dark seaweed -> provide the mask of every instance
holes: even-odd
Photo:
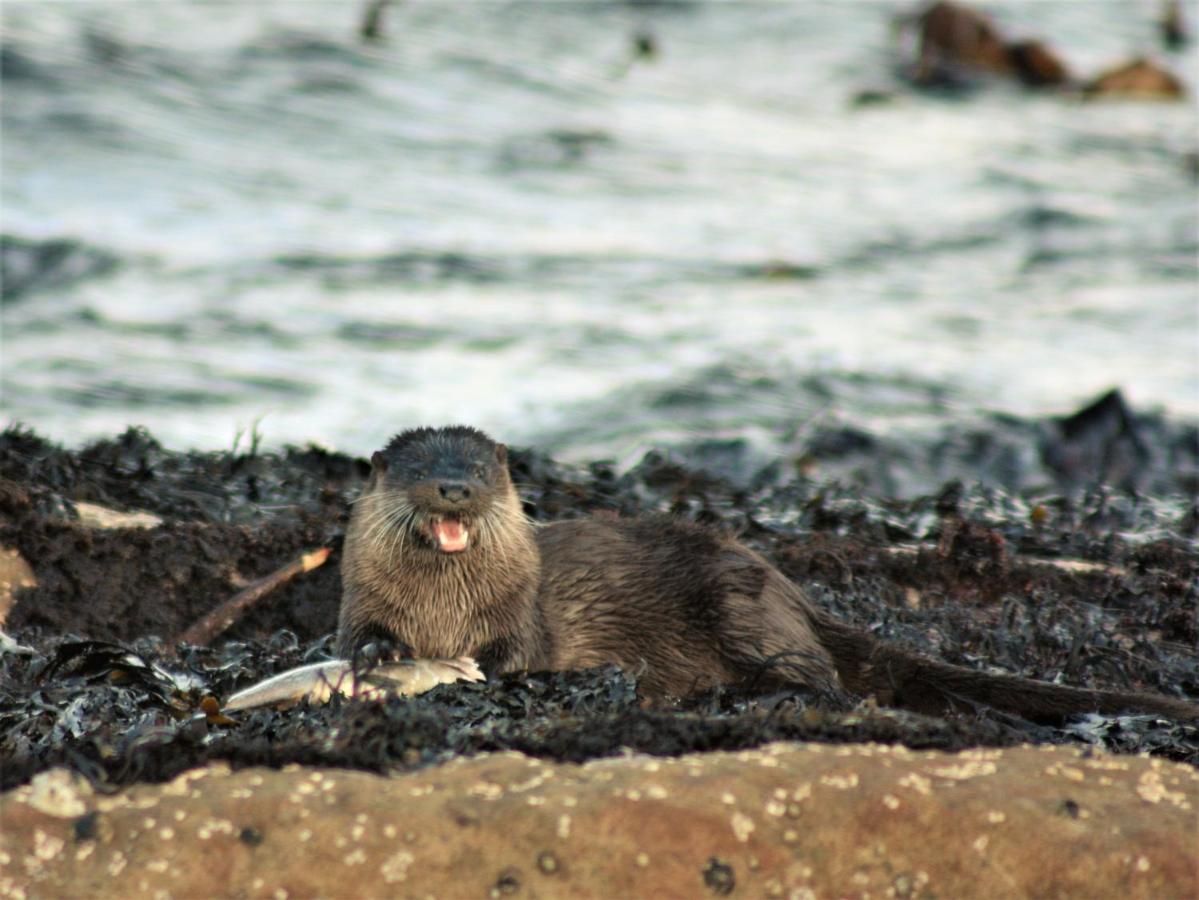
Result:
[[[279,671],[329,656],[339,594],[339,542],[349,504],[370,468],[365,461],[311,447],[277,453],[171,453],[139,429],[77,451],[62,450],[26,430],[0,433],[0,545],[17,549],[33,568],[39,585],[19,590],[5,627],[33,653],[0,652],[0,785],[10,788],[50,765],[67,765],[104,786],[162,780],[209,759],[276,766],[294,762],[385,771],[433,764],[459,754],[511,748],[550,759],[580,761],[631,750],[659,754],[747,748],[772,740],[875,741],[949,750],[1024,742],[1083,743],[1121,752],[1146,752],[1199,765],[1199,727],[1146,717],[1092,718],[1055,730],[985,710],[936,718],[864,706],[847,712],[823,708],[798,695],[744,696],[726,690],[650,707],[637,697],[634,674],[614,670],[505,676],[482,685],[443,686],[412,700],[350,701],[224,716],[199,711],[205,695],[220,697]],[[730,530],[772,560],[834,614],[876,635],[953,663],[1087,686],[1199,698],[1199,554],[1194,543],[1195,498],[1166,492],[1151,496],[1102,485],[1013,493],[951,481],[929,496],[900,501],[832,482],[766,476],[751,486],[694,469],[670,454],[652,454],[624,475],[603,463],[572,469],[535,452],[512,450],[510,463],[530,516],[546,521],[577,516],[665,512]],[[212,647],[172,646],[170,639],[242,586],[322,544],[335,548],[328,564],[276,590]],[[99,530],[78,523],[76,502],[150,511],[164,519],[156,528]],[[1138,436],[1139,452],[1161,453],[1150,431]],[[1064,558],[1089,561],[1091,568],[1065,570],[1050,563]]]

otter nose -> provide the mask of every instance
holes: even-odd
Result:
[[[441,497],[446,500],[455,503],[462,502],[470,498],[470,488],[465,483],[457,481],[447,481],[439,484],[439,492]]]

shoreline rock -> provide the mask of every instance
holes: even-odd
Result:
[[[512,752],[477,756],[415,773],[387,777],[335,769],[232,770],[220,764],[187,771],[167,784],[134,786],[111,795],[96,794],[84,780],[58,768],[0,797],[2,896],[325,896],[820,897],[833,896],[1113,896],[1156,898],[1195,895],[1199,874],[1194,837],[1199,771],[1181,764],[1074,749],[1027,746],[946,754],[870,744],[838,747],[778,742],[743,752],[697,754],[668,759],[631,756],[576,765],[549,763]]]

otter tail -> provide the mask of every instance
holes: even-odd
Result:
[[[822,611],[817,611],[812,622],[820,639],[833,658],[844,687],[855,694],[874,697],[882,704],[934,715],[950,710],[969,711],[986,706],[1044,724],[1057,724],[1071,716],[1087,714],[1149,713],[1179,720],[1199,720],[1199,705],[1158,695],[1074,688],[1015,676],[990,674],[930,659],[916,653],[880,642],[862,631],[838,621]]]

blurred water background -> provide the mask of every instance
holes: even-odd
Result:
[[[827,2],[694,4],[411,2],[389,10],[385,40],[366,45],[357,38],[357,2],[4,2],[2,11],[3,415],[71,445],[142,423],[171,447],[225,448],[255,426],[268,446],[312,441],[367,454],[402,426],[471,422],[514,444],[536,444],[566,459],[634,459],[648,447],[729,438],[764,457],[797,450],[813,423],[850,422],[879,433],[906,434],[1002,412],[1025,417],[1065,412],[1114,384],[1136,405],[1187,421],[1199,416],[1199,221],[1196,182],[1186,163],[1199,144],[1195,103],[1089,103],[998,86],[955,100],[900,88],[890,20],[912,4]],[[1199,50],[1157,53],[1156,2],[1040,0],[988,6],[1014,36],[1046,36],[1081,75],[1152,50],[1195,88]],[[850,100],[863,89],[899,90],[896,101],[858,108]],[[657,58],[633,61],[632,36],[653,33]]]

